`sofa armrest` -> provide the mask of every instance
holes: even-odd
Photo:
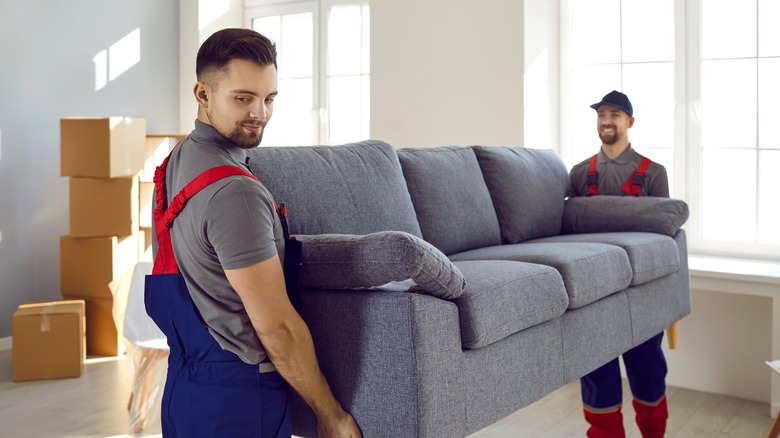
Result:
[[[653,197],[613,196],[593,196],[591,197],[571,197],[566,200],[564,208],[561,234],[571,234],[613,232],[651,232],[673,236],[689,218],[689,210],[687,204],[683,201],[678,199]]]
[[[418,292],[445,299],[454,299],[461,295],[465,287],[465,280],[462,273],[438,249],[421,239],[408,233],[395,231],[385,231],[363,235],[325,234],[295,236],[304,244],[299,282],[302,288],[333,289],[389,290]]]
[[[465,436],[465,386],[454,377],[462,373],[463,363],[457,306],[453,302],[425,295],[402,292],[354,291],[349,290],[303,289],[301,293],[302,304],[301,315],[311,331],[319,364],[337,399],[356,419],[365,436],[387,436],[388,431],[400,437],[435,436],[437,431],[445,436]],[[293,398],[293,433],[298,436],[316,436],[316,419],[310,408],[294,393]]]

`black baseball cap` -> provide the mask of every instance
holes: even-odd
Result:
[[[605,104],[613,106],[619,108],[624,111],[630,116],[633,117],[633,108],[631,103],[627,96],[619,91],[614,90],[604,96],[600,102],[591,105],[591,108],[597,110],[600,106]]]

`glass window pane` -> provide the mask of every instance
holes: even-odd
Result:
[[[621,45],[619,29],[620,17],[620,0],[591,0],[587,1],[577,0],[571,2],[572,14],[571,56],[574,64],[597,63],[609,63],[620,62],[620,49]]]
[[[674,112],[675,108],[674,95],[674,65],[671,61],[663,63],[623,64],[623,90],[630,99],[634,110],[635,123],[629,132],[629,140],[638,146],[659,147],[667,147],[672,148],[674,144]]]
[[[702,181],[702,237],[713,240],[754,243],[756,235],[756,150],[722,149],[703,150]]]
[[[621,80],[620,64],[583,66],[573,68],[572,100],[570,110],[572,125],[573,165],[597,153],[601,142],[598,136],[596,125],[597,121],[596,112],[589,106],[594,103],[599,102],[603,96],[613,90],[621,90]]]
[[[313,14],[310,12],[301,13],[284,15],[282,18],[282,31],[281,40],[283,45],[279,53],[279,78],[311,77],[313,73]]]
[[[357,5],[330,8],[328,26],[328,75],[341,75],[360,74],[363,66],[362,56],[363,50],[362,31],[362,8]]]
[[[674,4],[673,0],[635,1],[624,1],[622,3],[622,28],[623,32],[622,51],[622,62],[673,61],[675,51]]]
[[[272,119],[267,126],[262,143],[263,146],[296,146],[317,144],[314,135],[314,113],[312,87],[314,81],[310,78],[304,79],[279,79],[279,94],[274,103],[274,113]]]
[[[780,58],[775,58],[771,59],[759,59],[758,64],[759,73],[758,92],[759,118],[758,130],[759,128],[759,147],[766,149],[771,148],[776,149],[780,149],[780,129],[777,128],[780,123],[780,75]]]
[[[281,50],[280,46],[281,42],[281,16],[277,15],[274,16],[260,17],[252,19],[252,29],[260,33],[273,41],[277,44],[277,51]]]
[[[756,140],[757,76],[755,59],[743,60],[703,61],[701,71],[701,132],[702,148],[723,147],[756,148]]]
[[[328,78],[329,126],[329,144],[339,144],[363,140],[362,133],[363,124],[361,119],[363,96],[363,82],[361,76],[342,76]]]
[[[780,0],[759,0],[758,4],[759,28],[759,56],[780,56],[780,26],[777,25],[780,21]]]
[[[759,205],[758,238],[759,243],[766,244],[780,244],[780,202],[777,201],[777,192],[778,188],[777,173],[780,168],[780,151],[759,151]]]
[[[702,39],[701,54],[703,59],[723,58],[746,57],[756,56],[757,50],[756,37],[757,31],[756,0],[707,0],[701,2],[701,22],[702,26],[701,35]]]

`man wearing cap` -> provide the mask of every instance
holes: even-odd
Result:
[[[586,196],[601,195],[669,197],[668,179],[664,166],[653,162],[639,154],[632,148],[628,138],[628,130],[634,125],[633,108],[627,96],[619,91],[612,91],[603,97],[601,101],[590,106],[597,111],[597,131],[602,143],[599,153],[573,167],[570,173],[571,185],[570,196]],[[665,392],[666,361],[661,348],[661,343],[664,333],[662,332],[623,354],[623,359],[632,394],[637,424],[644,438],[664,436],[668,414]],[[580,379],[585,419],[590,425],[586,436],[592,438],[625,437],[621,410],[622,402],[622,385],[618,357]]]

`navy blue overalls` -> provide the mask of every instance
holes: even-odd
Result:
[[[161,424],[163,437],[291,437],[291,423],[289,386],[268,362],[254,365],[245,363],[234,353],[223,350],[206,328],[191,298],[183,277],[179,272],[172,249],[169,231],[171,225],[190,197],[212,182],[231,175],[243,175],[255,178],[252,174],[238,167],[222,166],[208,170],[191,182],[171,201],[171,205],[165,210],[165,177],[166,159],[156,172],[155,179],[157,206],[154,213],[156,232],[159,246],[152,275],[145,277],[145,303],[147,312],[167,337],[170,353],[167,375],[162,402]]]

